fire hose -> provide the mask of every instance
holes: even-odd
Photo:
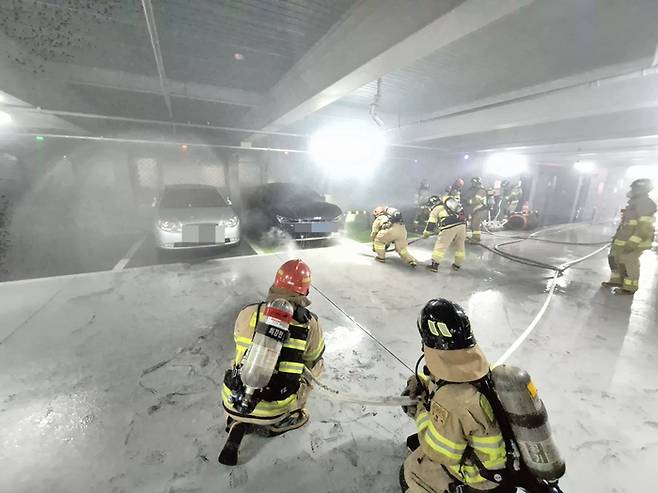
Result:
[[[533,238],[523,237],[491,247],[478,243],[482,247],[491,251],[496,254],[515,262],[534,267],[555,271],[551,279],[551,286],[542,306],[528,326],[497,361],[491,366],[493,368],[502,364],[512,355],[537,326],[545,314],[553,298],[557,284],[557,280],[568,268],[585,261],[608,248],[609,241],[590,244],[563,242],[558,244],[587,245],[603,245],[583,257],[556,266],[532,259],[523,257],[499,250],[498,247],[523,241],[527,239],[544,240],[533,236],[547,230],[543,230],[532,234]],[[303,374],[307,380],[312,381],[322,393],[332,400],[342,402],[366,405],[392,407],[412,405],[416,404],[418,400],[403,396],[369,396],[365,397],[361,394],[354,394],[335,389],[319,381],[306,367]],[[362,328],[366,333],[383,347],[385,347],[364,328]],[[336,306],[325,294],[318,290],[322,296]],[[420,237],[409,242],[411,244],[426,238]],[[548,243],[559,243],[552,240]],[[384,348],[389,352],[388,348]]]

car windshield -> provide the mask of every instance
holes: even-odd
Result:
[[[293,202],[298,203],[304,201],[322,201],[324,200],[322,196],[311,189],[294,184],[285,184],[272,184],[267,187],[267,191],[265,193],[269,201],[273,203],[288,203]]]
[[[164,191],[161,203],[161,208],[193,208],[216,207],[224,207],[228,205],[220,194],[215,190],[211,188],[185,188],[175,189],[169,188]]]

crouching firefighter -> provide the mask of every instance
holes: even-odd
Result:
[[[443,200],[433,195],[428,202],[431,212],[422,237],[427,238],[438,229],[438,235],[432,253],[431,264],[425,267],[433,272],[437,272],[440,263],[449,247],[454,244],[455,254],[452,266],[453,270],[459,270],[464,262],[465,256],[466,220],[461,203],[453,197],[447,196]]]
[[[396,251],[407,264],[412,267],[416,267],[418,261],[408,252],[407,231],[403,221],[401,213],[397,209],[390,207],[378,206],[373,211],[374,221],[372,226],[371,237],[373,244],[373,250],[376,254],[376,261],[385,262],[385,254],[388,244],[393,243]]]
[[[404,493],[464,493],[480,491],[494,491],[498,493],[515,493],[518,487],[530,493],[561,493],[557,481],[566,470],[552,438],[545,409],[527,372],[514,367],[500,366],[490,372],[487,359],[475,340],[468,317],[459,305],[444,299],[432,299],[422,309],[417,323],[423,344],[423,354],[417,363],[416,374],[410,378],[403,394],[418,398],[419,404],[402,408],[416,423],[417,433],[406,439],[410,452],[400,471],[400,484]],[[423,371],[419,373],[417,368],[424,355],[425,361]]]
[[[307,309],[310,302],[307,297],[311,283],[311,272],[307,264],[300,260],[291,260],[284,263],[278,270],[265,302],[249,305],[241,310],[235,323],[234,335],[236,352],[232,367],[225,374],[222,397],[223,406],[227,416],[228,440],[218,459],[224,465],[237,465],[239,445],[244,435],[252,432],[267,436],[274,436],[299,428],[308,422],[309,415],[305,407],[312,386],[302,376],[305,366],[316,376],[320,375],[323,366],[324,338],[317,316]]]

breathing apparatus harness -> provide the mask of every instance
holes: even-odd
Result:
[[[307,331],[294,326],[293,321],[299,324],[307,324],[311,319],[311,314],[307,309],[300,306],[294,307],[289,301],[279,298],[266,303],[259,303],[255,315],[255,330],[251,345],[242,359],[225,373],[225,384],[232,391],[229,400],[237,412],[243,415],[250,415],[261,400],[274,401],[284,399],[297,392],[300,385],[300,374],[275,372],[281,355],[293,352],[283,346],[290,336],[300,340],[306,340]],[[288,356],[297,360],[301,360],[302,353]],[[263,317],[261,320],[261,310],[264,305]]]
[[[557,478],[564,474],[564,466],[559,457],[539,457],[547,461],[553,459],[558,462],[557,471],[550,480],[541,478],[531,471],[524,457],[526,449],[522,449],[514,432],[512,423],[531,429],[547,425],[547,415],[542,403],[535,415],[518,415],[506,410],[496,390],[495,379],[491,371],[476,382],[470,382],[490,403],[494,417],[500,428],[506,451],[506,460],[505,469],[497,470],[489,470],[483,464],[472,447],[468,444],[459,465],[463,465],[469,459],[482,477],[498,485],[495,491],[501,493],[516,493],[518,487],[529,493],[563,493],[558,484]],[[415,366],[415,374],[418,387],[427,390],[418,395],[420,401],[428,412],[431,401],[438,390],[451,383],[443,380],[432,380],[433,386],[431,392],[420,378],[418,368],[425,355],[421,355]],[[449,488],[450,493],[467,493],[477,491],[456,480]],[[407,437],[407,446],[413,451],[420,446],[418,434]],[[423,366],[423,375],[432,378],[428,368]],[[503,372],[503,376],[497,376],[499,380],[507,376]],[[541,450],[536,451],[537,456],[542,456]],[[450,474],[445,467],[446,473]]]

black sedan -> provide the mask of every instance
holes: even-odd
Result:
[[[270,183],[252,189],[246,196],[245,204],[247,208],[245,221],[249,232],[253,235],[269,236],[271,240],[290,238],[297,241],[328,239],[334,237],[342,227],[342,210],[336,205],[326,202],[321,195],[305,186],[292,183]]]

